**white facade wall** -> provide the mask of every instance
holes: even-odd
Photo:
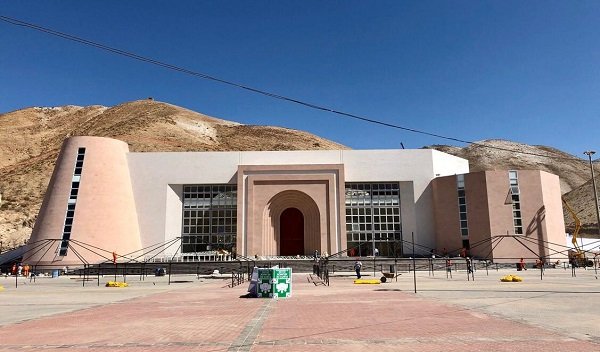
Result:
[[[401,211],[404,239],[409,241],[411,232],[415,232],[415,242],[433,248],[435,243],[432,197],[430,182],[434,177],[468,173],[469,169],[467,160],[429,149],[418,150],[345,150],[323,151],[273,151],[237,152],[129,153],[128,160],[143,247],[163,242],[181,235],[182,199],[182,184],[215,184],[236,183],[238,165],[288,165],[311,164],[344,164],[345,182],[377,182],[389,181],[400,182]]]

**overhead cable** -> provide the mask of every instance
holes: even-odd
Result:
[[[574,156],[568,156],[555,154],[545,154],[530,152],[490,145],[482,143],[420,130],[389,123],[358,115],[337,110],[323,106],[288,97],[224,79],[168,63],[137,54],[73,35],[44,27],[17,19],[6,16],[0,15],[0,21],[34,30],[92,47],[105,51],[182,73],[213,81],[269,97],[304,106],[310,108],[383,126],[461,143],[469,144],[492,149],[515,153],[558,159],[584,161]]]

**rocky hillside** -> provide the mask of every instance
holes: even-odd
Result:
[[[580,232],[586,237],[593,237],[600,238],[598,235],[597,216],[595,209],[595,202],[593,192],[592,180],[591,179],[582,185],[563,195],[563,197],[568,203],[580,219],[582,224]],[[565,208],[565,222],[570,232],[574,227],[574,221]],[[596,187],[600,186],[599,179],[596,178]],[[595,173],[596,177],[599,176],[597,168],[595,166]]]
[[[215,151],[348,149],[341,145],[305,132],[277,127],[245,125],[208,116],[176,106],[151,100],[140,100],[111,107],[89,106],[36,107],[0,114],[0,240],[4,250],[21,244],[28,239],[52,172],[62,141],[68,136],[85,135],[110,137],[128,142],[131,151],[139,152],[154,151]]]
[[[546,171],[560,176],[561,190],[565,198],[578,215],[582,223],[582,234],[589,236],[596,235],[596,217],[589,165],[588,161],[547,146],[535,146],[503,140],[484,140],[463,148],[443,145],[435,145],[426,147],[468,159],[471,171],[518,169],[534,169]],[[565,223],[568,231],[572,231],[575,223],[569,213],[565,211]],[[515,153],[511,151],[517,151],[525,153]]]

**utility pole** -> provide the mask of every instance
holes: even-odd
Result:
[[[600,235],[600,211],[598,205],[598,197],[596,188],[594,170],[593,168],[592,157],[595,153],[595,151],[589,150],[590,151],[585,151],[584,154],[588,156],[589,160],[590,169],[591,171],[593,188],[595,204],[595,207],[597,218],[598,235]]]

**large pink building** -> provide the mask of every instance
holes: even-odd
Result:
[[[516,262],[521,258],[543,257],[546,259],[566,256],[557,254],[565,249],[565,232],[561,196],[558,176],[539,170],[507,170],[502,171],[484,171],[436,178],[432,183],[433,189],[436,229],[436,243],[439,248],[468,248],[471,256],[498,261]]]
[[[75,265],[83,261],[93,263],[105,260],[113,252],[124,258],[143,260],[146,249],[157,247],[187,260],[195,260],[203,253],[222,248],[246,256],[285,256],[310,255],[315,251],[331,254],[372,255],[376,249],[380,256],[413,256],[411,241],[413,234],[419,249],[414,255],[429,255],[429,249],[456,249],[501,234],[515,234],[524,238],[534,236],[549,242],[564,243],[564,230],[558,177],[541,171],[501,171],[470,173],[466,160],[434,150],[339,150],[317,151],[132,153],[124,142],[102,137],[73,137],[66,140],[60,154],[29,244],[30,249],[45,243],[48,250],[30,250],[29,262]],[[509,245],[500,245],[491,250],[489,258],[515,257],[521,254]],[[487,250],[474,247],[472,255],[483,256]],[[541,247],[533,249],[540,255],[551,255]]]

